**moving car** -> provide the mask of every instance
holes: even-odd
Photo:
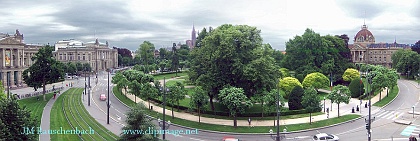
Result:
[[[313,139],[315,141],[337,141],[340,139],[335,135],[324,133],[320,133],[315,135],[314,134]]]
[[[100,96],[100,100],[103,101],[107,100],[106,99],[106,95],[105,94],[101,94]]]

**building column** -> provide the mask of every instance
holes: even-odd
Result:
[[[1,53],[3,59],[2,60],[2,66],[4,69],[5,65],[5,49],[3,47],[2,51],[2,55]]]

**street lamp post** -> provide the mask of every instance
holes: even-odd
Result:
[[[324,110],[324,114],[325,112],[325,107],[326,107],[325,103],[326,97],[324,95],[324,106],[323,104]]]
[[[279,102],[279,88],[276,90],[278,91],[276,95],[276,104],[277,120],[277,135],[273,137],[273,131],[271,128],[269,131],[270,134],[272,139],[276,141],[280,141],[280,134],[279,123],[280,117]]]
[[[165,139],[165,134],[166,130],[165,132],[166,127],[165,116],[166,118],[165,110],[166,112],[165,108],[166,104],[166,90],[167,92],[166,87],[166,79],[164,76],[164,81],[163,88],[164,86],[163,91],[164,91],[163,96],[163,123],[161,126],[160,121],[159,119],[158,123],[159,121],[159,126],[162,127],[162,128],[164,132],[162,136],[164,141]],[[168,126],[169,128],[169,123]]]
[[[85,91],[83,95],[83,102],[84,100],[84,95],[86,95],[87,84],[86,79],[86,68],[84,72],[85,76],[84,74],[85,80]]]
[[[90,106],[90,98],[91,100],[90,96],[91,92],[90,79],[90,75],[89,73],[88,80],[88,89],[89,87],[88,96],[88,106]]]
[[[110,87],[109,80],[109,73],[111,72],[108,72],[108,89],[107,104],[107,124],[109,124],[109,119],[110,115],[109,112],[111,104],[109,98],[110,100],[110,89],[109,85]]]

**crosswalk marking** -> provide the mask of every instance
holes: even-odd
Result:
[[[383,118],[389,119],[390,118],[394,116],[395,111],[393,111],[388,114],[382,117]]]
[[[375,114],[375,117],[378,118],[386,119],[395,120],[402,116],[403,114],[404,116],[404,112],[390,111],[382,110]]]
[[[415,136],[419,135],[420,131],[420,129],[419,129],[415,126],[407,126],[400,134],[404,136]]]

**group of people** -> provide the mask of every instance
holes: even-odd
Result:
[[[416,137],[412,136],[410,136],[409,139],[409,141],[417,141]],[[420,135],[419,134],[419,136],[420,136]]]

